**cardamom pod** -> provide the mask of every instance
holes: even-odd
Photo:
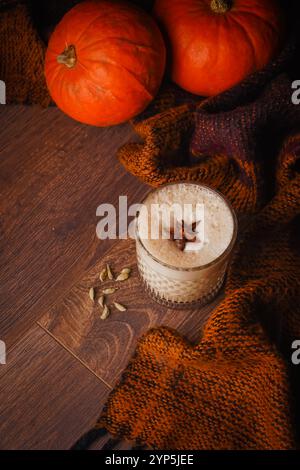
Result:
[[[101,282],[104,282],[107,277],[108,273],[107,272],[106,266],[101,272],[99,276]]]
[[[131,273],[131,269],[129,268],[124,268],[121,270],[121,274],[130,274]]]
[[[110,267],[108,263],[106,266],[106,268],[109,281],[110,280],[114,280],[114,276],[113,275]]]
[[[99,305],[103,308],[104,306],[105,296],[103,295],[101,295],[98,300]]]
[[[121,273],[117,276],[116,281],[124,281],[128,279],[129,278],[129,274],[127,273]]]
[[[94,301],[95,297],[95,291],[93,287],[92,286],[89,290],[89,296],[92,301]]]
[[[108,307],[107,306],[106,304],[103,309],[103,311],[100,317],[102,320],[106,320],[110,314],[110,311]]]
[[[103,290],[102,293],[106,295],[109,295],[114,293],[117,289],[118,288],[107,288]]]
[[[114,307],[115,305],[116,309],[122,312],[126,311],[128,309],[125,306],[117,302],[114,302]]]

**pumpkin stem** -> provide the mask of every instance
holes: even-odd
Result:
[[[232,6],[232,0],[211,0],[211,2],[210,6],[213,12],[219,14],[223,14],[230,10]]]
[[[67,46],[63,52],[57,56],[57,62],[63,64],[69,68],[73,68],[76,64],[77,60],[75,48],[74,44],[69,46]]]

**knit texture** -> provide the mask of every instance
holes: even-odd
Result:
[[[13,103],[32,104],[37,103],[43,106],[49,106],[51,99],[47,90],[44,74],[44,56],[46,47],[38,35],[34,27],[26,5],[21,4],[11,1],[0,2],[2,10],[0,14],[0,79],[4,81],[6,85],[6,100],[7,104]]]
[[[141,444],[160,449],[291,449],[299,445],[294,404],[297,384],[290,380],[291,342],[300,337],[299,285],[300,261],[297,237],[299,240],[300,178],[299,172],[300,134],[286,139],[277,163],[276,193],[272,199],[253,219],[241,239],[230,268],[225,290],[225,298],[212,314],[205,327],[202,340],[196,347],[188,343],[174,332],[161,328],[150,331],[140,340],[134,357],[125,371],[121,382],[111,394],[97,426],[104,427],[114,436],[121,436]]]
[[[291,82],[283,72],[293,49],[290,43],[277,60],[264,70],[223,95],[203,101],[172,88],[163,93],[134,125],[143,142],[126,144],[119,152],[119,158],[128,170],[145,182],[153,186],[172,181],[186,180],[205,183],[225,194],[236,210],[241,223],[239,240],[227,277],[224,299],[211,315],[204,329],[199,345],[191,345],[175,332],[163,327],[149,331],[139,342],[135,354],[118,385],[111,394],[95,428],[105,428],[114,436],[128,439],[139,445],[159,449],[294,449],[300,442],[295,398],[299,392],[300,371],[291,362],[291,343],[300,337],[299,281],[300,277],[299,235],[300,191],[300,106],[293,105],[291,99]]]

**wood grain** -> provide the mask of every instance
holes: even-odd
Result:
[[[8,355],[6,366],[0,366],[1,397],[0,402],[0,449],[68,449],[85,432],[92,426],[97,418],[110,390],[104,383],[99,380],[69,354],[52,338],[36,324],[27,333],[15,346]]]
[[[0,449],[66,449],[93,424],[103,406],[109,391],[119,378],[134,350],[138,338],[152,326],[167,325],[176,329],[192,341],[198,341],[204,323],[214,305],[198,310],[170,310],[156,304],[144,293],[137,276],[134,241],[99,241],[96,236],[96,209],[100,203],[117,204],[119,195],[127,195],[129,204],[141,201],[148,188],[123,170],[116,158],[117,149],[125,142],[136,138],[130,126],[126,125],[103,129],[85,126],[68,118],[55,108],[45,110],[35,107],[9,106],[0,109],[0,339],[6,342],[8,353],[8,366],[0,366]],[[99,285],[98,272],[106,261],[117,271],[126,265],[134,269],[130,280],[122,284],[114,298],[128,306],[128,311],[122,313],[114,310],[108,320],[101,321],[99,308],[88,299],[88,288],[93,284]],[[100,449],[105,438],[93,446]]]
[[[66,294],[64,298],[48,311],[39,322],[41,326],[51,333],[55,338],[93,371],[97,376],[105,381],[108,385],[112,386],[116,383],[127,364],[134,350],[138,338],[150,328],[155,326],[164,325],[174,328],[192,341],[197,341],[201,334],[201,330],[205,321],[219,299],[215,302],[202,309],[174,310],[161,306],[148,297],[142,287],[138,276],[135,253],[135,243],[131,240],[119,240],[111,250],[95,264],[86,276]],[[116,273],[125,267],[132,267],[132,275],[128,281],[117,283],[107,282],[105,286],[117,285],[118,291],[107,299],[110,304],[115,300],[127,306],[128,310],[124,312],[120,312],[113,308],[109,319],[104,321],[100,319],[101,310],[97,302],[104,286],[99,280],[99,273],[108,262]],[[88,293],[91,286],[96,287],[96,303],[90,300]]]
[[[99,254],[103,253],[111,246],[108,241],[100,244],[96,237],[96,207],[103,202],[116,203],[118,196],[117,187],[132,200],[139,201],[144,190],[143,185],[126,173],[116,159],[116,151],[124,142],[133,137],[131,127],[127,125],[104,129],[86,126],[70,119],[55,108],[44,110],[38,107],[5,106],[0,108],[0,236],[0,334],[9,347],[56,301],[72,286]]]

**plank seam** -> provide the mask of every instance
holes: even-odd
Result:
[[[87,369],[97,378],[102,382],[111,390],[114,388],[107,382],[101,376],[96,373],[81,359],[77,356],[76,356],[74,352],[65,345],[53,334],[37,321],[37,325],[47,334],[53,339],[65,350],[74,358],[79,362]]]

